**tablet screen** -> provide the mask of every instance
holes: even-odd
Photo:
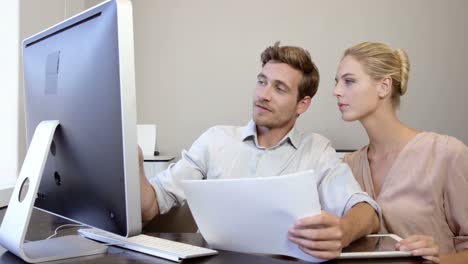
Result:
[[[344,252],[377,252],[396,251],[396,243],[399,242],[390,236],[368,236],[355,241],[341,251]]]

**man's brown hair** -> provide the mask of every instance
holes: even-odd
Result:
[[[311,57],[308,51],[302,48],[293,46],[281,46],[279,41],[272,46],[265,49],[261,55],[262,66],[271,61],[273,62],[284,63],[301,72],[303,76],[299,85],[298,101],[302,100],[305,96],[309,96],[312,98],[317,92],[319,81],[319,72],[316,66],[312,61]]]

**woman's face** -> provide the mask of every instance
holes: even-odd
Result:
[[[376,110],[381,100],[379,99],[378,92],[378,88],[379,82],[374,80],[367,74],[365,72],[361,63],[353,57],[348,55],[342,59],[337,70],[335,79],[336,83],[334,91],[334,95],[336,96],[339,110],[342,114],[342,120],[349,121],[361,120],[373,114]]]

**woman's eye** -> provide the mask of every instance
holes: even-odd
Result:
[[[347,84],[351,84],[355,82],[353,79],[345,79],[345,83]]]

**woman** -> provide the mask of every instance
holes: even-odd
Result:
[[[383,43],[364,42],[346,50],[337,71],[334,93],[338,100],[338,106],[344,121],[359,120],[364,127],[369,137],[369,144],[345,157],[361,187],[381,205],[383,214],[383,232],[394,233],[404,238],[398,245],[399,250],[410,251],[414,254],[436,262],[451,263],[468,263],[468,184],[468,148],[460,141],[455,138],[430,132],[419,131],[402,124],[395,113],[399,105],[400,97],[406,93],[409,70],[409,61],[406,53],[401,49],[393,50]]]

